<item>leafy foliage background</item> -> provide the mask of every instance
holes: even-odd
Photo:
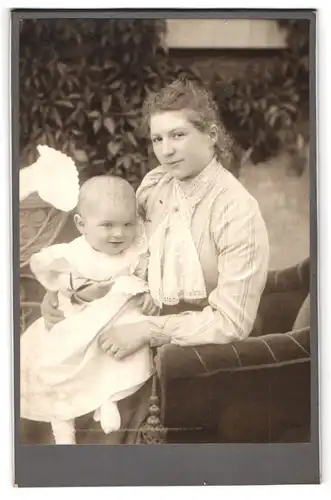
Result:
[[[158,89],[175,78],[188,75],[169,60],[163,41],[165,30],[164,21],[146,20],[100,20],[34,19],[22,21],[20,35],[20,146],[22,154],[22,164],[30,164],[36,159],[36,144],[47,144],[68,154],[75,160],[81,172],[82,179],[107,172],[126,177],[135,187],[150,167],[149,141],[140,134],[140,110],[147,93]]]
[[[291,154],[300,156],[300,150],[309,139],[306,132],[302,131],[302,124],[309,121],[309,34],[310,24],[309,20],[278,20],[279,27],[286,32],[287,48],[274,60],[273,64],[262,68],[257,65],[250,66],[244,76],[240,78],[223,79],[216,71],[212,80],[211,85],[220,109],[225,124],[241,147],[245,150],[252,148],[251,160],[255,163],[265,161],[285,149]]]
[[[139,126],[141,107],[148,92],[156,90],[179,76],[200,79],[190,68],[183,69],[170,58],[164,42],[165,24],[163,20],[122,20],[30,19],[21,21],[20,34],[20,134],[21,166],[31,164],[36,158],[36,144],[47,144],[70,155],[79,167],[82,179],[108,172],[125,177],[136,187],[148,170],[155,165],[148,139],[141,134]],[[308,117],[309,89],[309,20],[281,20],[279,26],[287,31],[288,48],[270,69],[262,71],[260,67],[252,67],[243,78],[223,80],[216,70],[210,84],[226,127],[242,150],[251,149],[253,162],[263,161],[276,154],[284,147],[296,152],[300,145],[300,123]],[[232,170],[240,169],[237,161]]]

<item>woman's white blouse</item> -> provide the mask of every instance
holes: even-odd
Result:
[[[202,269],[208,296],[206,302],[200,301],[201,311],[190,311],[159,318],[164,334],[171,336],[172,342],[182,345],[196,345],[208,343],[227,343],[246,338],[252,330],[260,300],[266,281],[269,262],[269,244],[267,230],[257,202],[234,176],[223,168],[217,161],[213,160],[202,172],[199,176],[189,183],[185,182],[180,183],[184,192],[197,193],[202,189],[205,193],[195,207],[191,222],[192,237],[196,246]],[[160,189],[157,197],[149,196],[144,208],[145,212],[147,236],[151,236],[164,215],[164,207],[170,205],[172,200],[167,198],[166,186],[164,192]]]

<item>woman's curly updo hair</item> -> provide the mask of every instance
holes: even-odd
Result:
[[[186,79],[177,79],[159,91],[151,94],[146,98],[142,108],[142,131],[145,136],[149,135],[150,117],[154,114],[167,111],[171,111],[188,110],[187,118],[196,128],[202,132],[208,132],[211,125],[215,124],[218,129],[218,137],[215,146],[215,154],[218,160],[227,168],[233,170],[235,166],[234,163],[235,159],[234,144],[233,140],[230,136],[220,118],[218,108],[209,91],[199,83]]]

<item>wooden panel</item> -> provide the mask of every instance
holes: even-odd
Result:
[[[166,39],[167,46],[170,48],[199,48],[203,49],[210,48],[258,48],[262,49],[279,48],[283,48],[286,46],[285,39],[285,33],[279,30],[277,22],[272,20],[249,19],[235,19],[231,20],[213,19],[208,20],[190,19],[185,20],[177,19],[169,19],[167,22],[168,31]]]

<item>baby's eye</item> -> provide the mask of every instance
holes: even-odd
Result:
[[[112,224],[108,222],[109,223],[103,223],[102,226],[106,228],[108,228],[112,227]]]
[[[125,227],[132,227],[133,225],[133,223],[127,223],[126,222]]]

